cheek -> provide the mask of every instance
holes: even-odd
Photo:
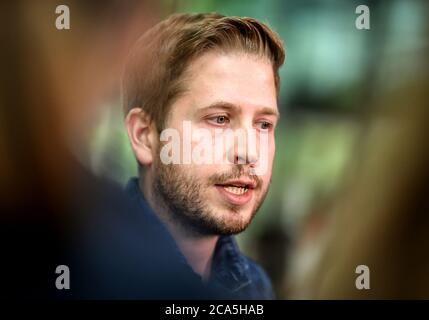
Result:
[[[273,146],[273,148],[271,156],[271,166],[269,167],[272,167],[275,156],[275,146]]]
[[[262,177],[263,180],[265,185],[269,183],[271,179],[272,173],[272,167],[271,163],[270,163],[266,171],[266,172]]]
[[[273,138],[272,140],[270,140],[268,147],[268,154],[269,158],[271,161],[271,163],[274,158],[276,149],[275,144],[275,142]]]
[[[271,137],[269,141],[268,151],[269,159],[270,169],[272,166],[272,165],[275,155],[276,147],[275,142],[275,138],[273,137]]]
[[[216,169],[214,165],[198,164],[182,164],[184,165],[179,165],[179,171],[184,174],[188,177],[194,179],[196,183],[200,184],[202,186],[206,186],[207,182],[207,181],[210,177],[211,176],[217,172],[219,172],[220,171]]]
[[[272,144],[270,144],[269,157],[269,163],[267,173],[267,177],[269,181],[271,179],[273,163],[275,155],[275,142],[273,139]]]
[[[269,183],[272,175],[272,171],[273,163],[275,155],[275,143],[274,139],[270,139],[268,148],[267,157],[267,161],[266,170],[262,177],[263,180],[265,185]]]

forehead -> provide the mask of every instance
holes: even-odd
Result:
[[[250,112],[260,107],[271,108],[277,111],[277,100],[273,68],[270,62],[266,59],[251,55],[231,53],[227,54],[214,52],[210,52],[203,55],[192,62],[188,68],[185,77],[185,84],[186,92],[183,97],[189,104],[195,108],[203,107],[218,101],[224,101],[242,107]]]

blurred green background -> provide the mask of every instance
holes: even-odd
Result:
[[[271,187],[268,197],[249,229],[238,237],[244,252],[255,259],[265,267],[272,279],[279,298],[287,298],[290,286],[301,277],[320,254],[318,240],[328,218],[330,204],[341,194],[344,183],[359,161],[360,156],[359,147],[366,130],[371,112],[371,102],[384,92],[397,88],[418,76],[427,64],[422,48],[428,46],[426,38],[428,2],[424,1],[411,1],[401,0],[381,1],[303,0],[299,1],[265,0],[234,1],[228,0],[183,1],[164,0],[161,7],[165,16],[175,12],[218,12],[226,15],[249,16],[265,22],[281,36],[286,48],[286,61],[281,70],[281,87],[279,105],[282,116],[276,134],[277,151]],[[107,109],[94,132],[91,144],[91,165],[95,172],[123,183],[131,176],[136,174],[136,165],[125,134],[119,100]],[[370,7],[370,30],[358,30],[355,26],[356,15],[355,10],[360,3]]]

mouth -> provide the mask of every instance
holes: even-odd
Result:
[[[220,184],[216,184],[215,186],[222,196],[224,200],[231,204],[236,205],[243,205],[249,202],[253,195],[254,190],[256,186],[254,182],[249,180],[250,181],[244,180],[233,180]]]
[[[241,195],[247,192],[248,190],[248,188],[247,187],[233,186],[224,186],[224,189],[229,192],[237,195]]]

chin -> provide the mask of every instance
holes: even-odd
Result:
[[[221,212],[219,218],[223,219],[228,222],[232,224],[236,224],[247,225],[250,221],[252,217],[252,214],[250,209],[249,208],[243,209],[245,208],[228,208],[220,211]]]

